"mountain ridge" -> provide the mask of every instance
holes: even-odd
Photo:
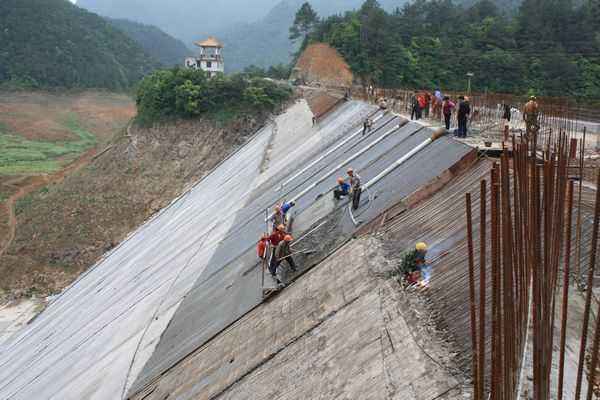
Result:
[[[11,82],[21,85],[37,87],[78,87],[87,88],[94,87],[120,90],[130,87],[147,73],[159,66],[157,62],[148,55],[132,40],[99,16],[89,12],[65,0],[5,0],[0,3],[0,24],[3,28],[0,32],[0,82]]]

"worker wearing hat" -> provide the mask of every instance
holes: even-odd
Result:
[[[538,118],[539,112],[539,106],[537,102],[537,98],[533,95],[529,97],[529,101],[525,105],[523,109],[523,118],[526,125],[526,129],[527,133],[532,133],[539,130]]]
[[[293,258],[292,259],[291,243],[293,242],[293,238],[290,234],[286,234],[283,239],[283,240],[279,242],[275,249],[274,255],[269,266],[269,269],[271,274],[278,284],[281,284],[281,280],[277,277],[277,271],[282,262],[284,261],[288,264],[292,271],[292,272],[296,272],[297,268]]]
[[[282,210],[280,205],[276,205],[273,209],[273,213],[271,217],[271,219],[273,226],[273,231],[275,231],[279,225],[284,224],[285,224],[285,216],[283,212],[282,214]]]
[[[423,274],[423,270],[426,266],[425,259],[428,249],[427,244],[423,242],[418,242],[413,249],[404,253],[401,263],[400,268],[406,280],[409,284],[417,284],[424,279]],[[430,277],[426,276],[427,280]],[[427,273],[430,271],[424,271]]]

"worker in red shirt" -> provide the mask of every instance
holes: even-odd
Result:
[[[279,224],[275,229],[269,237],[269,241],[272,247],[272,251],[271,258],[269,265],[269,271],[274,279],[279,285],[281,282],[278,278],[276,273],[279,262],[276,259],[275,255],[275,251],[280,242],[284,241],[285,237],[287,236],[287,232],[285,230],[285,225]]]

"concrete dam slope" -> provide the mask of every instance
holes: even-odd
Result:
[[[295,238],[310,234],[297,247],[315,249],[314,254],[296,259],[302,270],[312,267],[353,236],[358,228],[352,218],[366,223],[428,183],[473,152],[470,148],[445,137],[414,150],[433,135],[430,129],[390,114],[384,114],[366,103],[351,101],[343,104],[313,127],[309,106],[302,99],[288,109],[196,185],[132,234],[71,286],[28,326],[0,347],[0,399],[117,399],[135,395],[262,303],[262,272],[255,255],[256,240],[265,230],[266,209],[283,200],[297,200],[293,209]],[[330,190],[350,165],[357,171],[369,188],[363,195],[359,209],[351,216],[348,210],[348,200],[334,201]],[[372,131],[362,136],[362,120],[370,114],[375,121]],[[279,296],[286,297],[286,289]]]

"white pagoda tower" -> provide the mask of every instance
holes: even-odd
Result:
[[[222,54],[223,45],[214,37],[210,36],[209,38],[203,41],[193,43],[200,48],[199,56],[194,58],[186,58],[185,63],[186,67],[191,68],[200,69],[206,72],[211,79],[219,73],[224,73],[224,60]]]

